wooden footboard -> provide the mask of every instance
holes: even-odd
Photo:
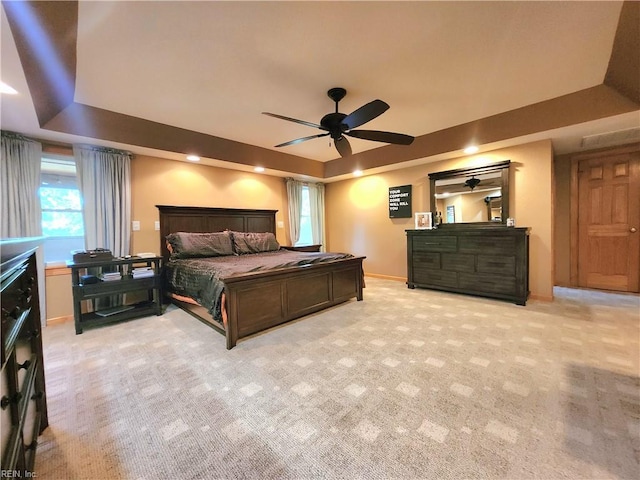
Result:
[[[343,302],[355,297],[360,302],[363,298],[363,256],[340,261],[282,270],[274,272],[265,272],[225,278],[225,284],[227,319],[226,332],[227,348],[231,349],[242,338],[272,327]]]

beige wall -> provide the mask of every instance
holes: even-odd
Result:
[[[160,253],[159,232],[155,230],[154,223],[159,219],[158,210],[154,205],[166,205],[277,209],[276,222],[283,222],[284,228],[276,228],[277,240],[282,244],[289,245],[286,191],[283,178],[254,173],[231,170],[146,156],[136,156],[132,162],[132,220],[140,221],[141,231],[132,232],[131,253],[148,252]],[[47,319],[73,315],[73,307],[71,298],[71,276],[67,275],[47,277]]]
[[[551,300],[553,295],[553,235],[552,170],[553,158],[551,142],[546,140],[476,155],[459,158],[328,184],[326,190],[326,225],[328,250],[345,251],[366,256],[365,273],[407,280],[405,229],[414,228],[414,219],[389,219],[388,214],[388,187],[412,184],[412,212],[429,211],[429,189],[428,174],[438,171],[483,165],[509,159],[511,163],[510,189],[510,215],[516,219],[516,226],[530,227],[530,288],[532,298]]]
[[[534,298],[551,299],[553,279],[552,202],[552,151],[550,141],[542,141],[511,148],[369,176],[326,184],[326,233],[328,250],[343,251],[366,256],[365,269],[367,273],[406,280],[406,244],[405,229],[414,228],[414,219],[388,219],[388,187],[412,184],[412,212],[429,211],[429,190],[428,173],[490,163],[508,159],[512,160],[510,211],[518,226],[531,227],[530,248],[530,289]],[[154,230],[154,223],[158,218],[157,204],[170,205],[276,209],[276,221],[284,223],[284,228],[276,228],[279,243],[289,245],[286,191],[283,178],[137,155],[132,163],[132,219],[140,221],[141,231],[132,232],[131,253],[147,251],[159,253],[159,232]],[[47,279],[47,319],[73,314],[70,275]]]
[[[145,156],[136,156],[132,162],[132,220],[140,221],[140,231],[132,232],[132,240],[131,253],[148,252],[160,253],[159,232],[154,230],[154,224],[159,218],[158,209],[154,206],[161,205],[271,209],[277,210],[276,222],[283,222],[284,228],[276,228],[276,237],[281,244],[289,245],[288,234],[287,199],[284,179],[257,173],[230,170],[193,163],[189,163]]]

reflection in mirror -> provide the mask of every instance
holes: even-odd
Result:
[[[431,188],[431,209],[435,218],[439,218],[441,224],[474,223],[505,223],[508,216],[509,194],[509,170],[510,160],[486,166],[453,170],[433,173],[429,175]]]
[[[436,202],[436,211],[442,214],[442,223],[459,223],[501,221],[501,172],[492,172],[487,174],[436,180],[435,198]]]

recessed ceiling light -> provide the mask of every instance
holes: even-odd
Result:
[[[355,170],[353,173],[354,176],[357,177],[364,175],[362,174],[364,173],[360,170]]]
[[[477,153],[479,149],[477,146],[473,145],[467,147],[463,150],[465,154],[472,154]]]
[[[3,82],[0,82],[0,93],[7,94],[11,94],[13,95],[18,93],[15,89]]]
[[[196,155],[190,154],[192,155],[187,155],[186,159],[193,162],[197,162],[200,161],[200,157]]]
[[[254,171],[257,172],[264,172],[265,170],[265,168],[260,166],[258,166],[254,168]]]

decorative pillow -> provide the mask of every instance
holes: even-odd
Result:
[[[167,235],[166,239],[170,246],[171,258],[211,257],[220,256],[234,255],[232,240],[229,232],[223,232],[202,233],[182,232],[178,232]]]
[[[279,250],[280,246],[274,234],[270,232],[261,233],[249,232],[236,232],[231,232],[235,253],[239,254],[258,253]]]

